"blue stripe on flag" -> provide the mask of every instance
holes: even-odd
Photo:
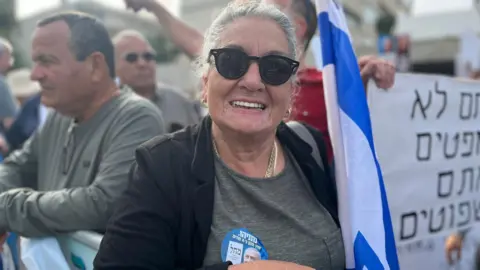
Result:
[[[385,233],[385,246],[386,256],[390,269],[399,269],[398,257],[397,256],[392,224],[382,175],[378,161],[375,154],[368,107],[364,88],[355,54],[352,47],[349,36],[330,21],[328,12],[323,12],[318,15],[318,21],[321,38],[323,63],[324,67],[330,65],[334,65],[337,89],[338,105],[341,109],[361,130],[367,140],[373,155],[378,175],[381,195],[383,221]],[[384,269],[374,251],[368,243],[364,236],[359,232],[355,240],[354,248],[356,269],[362,269],[364,264],[369,269]]]
[[[384,268],[378,257],[375,252],[368,243],[368,242],[361,232],[359,232],[355,238],[354,245],[354,250],[356,255],[355,266],[358,269],[363,269],[364,265],[368,269],[384,269]]]
[[[333,52],[333,44],[332,35],[326,33],[330,33],[331,29],[331,25],[329,19],[328,13],[327,12],[323,12],[318,15],[318,24],[320,34],[321,32],[322,55],[323,65],[324,67],[331,64],[334,64],[335,60],[334,59],[335,56]]]
[[[359,102],[366,99],[363,82],[359,76],[360,72],[355,55],[348,36],[329,21],[329,16],[325,11],[319,15],[318,24],[321,26],[320,33],[331,32],[331,35],[322,35],[322,42],[324,37],[328,42],[322,43],[324,62],[324,66],[331,64],[335,64],[335,72],[337,87],[338,102],[340,107],[358,126],[363,132],[367,138],[370,146],[373,150],[373,141],[371,131],[371,125],[369,116],[368,107],[366,102]],[[334,48],[333,41],[333,37],[336,42]],[[337,56],[337,51],[342,53]],[[359,92],[358,89],[364,89]]]

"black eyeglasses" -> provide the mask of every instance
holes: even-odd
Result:
[[[260,57],[247,55],[246,53],[239,49],[231,48],[224,48],[220,49],[213,49],[210,51],[209,60],[212,55],[214,57],[216,69],[220,75],[227,79],[235,80],[240,78],[246,74],[250,65],[251,61],[257,62],[259,66],[260,76],[265,83],[276,86],[286,83],[297,70],[299,65],[299,62],[280,55],[268,55]]]
[[[139,53],[132,52],[130,53],[125,54],[124,58],[127,62],[132,63],[137,62],[141,56],[146,62],[149,62],[155,60],[156,56],[154,53],[149,52]]]

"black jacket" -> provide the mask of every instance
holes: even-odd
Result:
[[[119,200],[117,208],[109,223],[94,263],[94,268],[98,270],[112,270],[133,269],[152,270],[197,269],[202,267],[205,254],[212,221],[214,198],[214,154],[212,150],[211,129],[211,119],[207,116],[199,126],[189,127],[179,132],[158,137],[139,147],[136,152],[136,163],[131,172],[132,181],[125,195]],[[321,134],[312,128],[308,127],[316,139],[327,171],[322,170],[311,155],[311,147],[297,136],[286,124],[281,123],[277,132],[277,137],[283,146],[290,150],[308,179],[317,198],[332,216],[339,226],[338,220],[335,182],[327,176],[329,175],[324,145]],[[202,270],[227,269],[229,264],[224,263],[202,268]]]
[[[26,101],[21,110],[9,130],[5,133],[5,137],[9,145],[9,151],[10,153],[20,148],[27,139],[30,138],[40,124],[39,108],[41,103],[41,96],[42,95],[38,94]]]

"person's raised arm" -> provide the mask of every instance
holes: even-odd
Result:
[[[181,48],[187,56],[194,60],[200,53],[203,45],[203,34],[200,32],[174,16],[163,6],[155,0],[125,0],[127,7],[137,11],[145,9],[155,15],[157,19],[162,26],[170,40],[177,46]]]
[[[59,233],[81,230],[104,230],[116,200],[124,191],[128,184],[128,171],[134,159],[134,149],[142,143],[155,136],[164,132],[163,122],[159,112],[154,110],[147,114],[140,110],[131,112],[118,121],[111,133],[113,135],[109,139],[95,178],[91,186],[69,188],[52,191],[38,191],[23,188],[13,189],[0,194],[0,230],[15,232],[26,237],[39,237],[55,235]]]

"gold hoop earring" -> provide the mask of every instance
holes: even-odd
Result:
[[[200,101],[203,107],[208,108],[208,106],[205,98],[202,98],[201,101]]]
[[[286,117],[287,119],[290,118],[292,112],[292,108],[289,108],[286,113],[285,115],[285,119]]]

